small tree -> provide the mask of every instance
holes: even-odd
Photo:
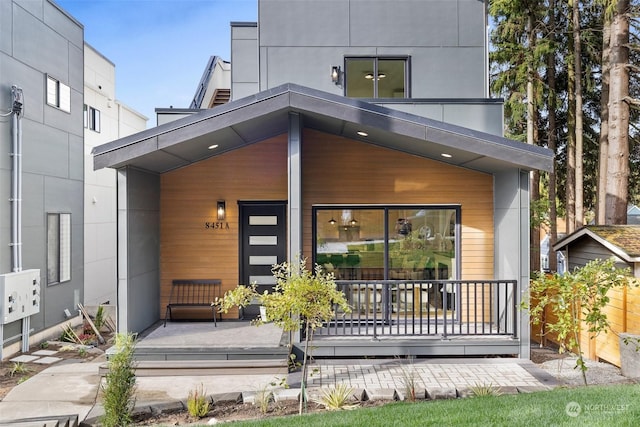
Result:
[[[266,320],[272,322],[286,331],[297,331],[304,326],[305,330],[305,348],[303,360],[300,405],[299,413],[302,413],[308,369],[307,362],[310,358],[311,346],[314,331],[333,318],[336,308],[346,312],[350,312],[344,293],[338,290],[332,273],[327,273],[317,264],[313,272],[306,269],[306,258],[293,263],[286,262],[273,267],[272,272],[276,280],[276,285],[272,293],[266,291],[262,294],[257,293],[255,285],[249,286],[241,285],[234,289],[225,293],[222,299],[214,302],[224,314],[234,305],[242,308],[255,301],[263,305],[266,310]],[[259,326],[263,321],[259,318],[253,322]]]
[[[531,291],[532,303],[524,306],[529,310],[532,324],[538,325],[544,322],[545,330],[542,334],[556,333],[559,346],[559,352],[575,351],[577,356],[576,367],[581,370],[583,381],[587,385],[586,373],[587,369],[579,336],[583,326],[594,338],[602,332],[607,332],[611,329],[610,323],[604,310],[610,300],[608,294],[609,290],[629,286],[637,281],[631,276],[629,268],[621,269],[616,268],[614,259],[591,261],[581,268],[577,268],[572,272],[568,272],[563,275],[556,274],[548,275],[541,274],[531,282]],[[550,321],[545,319],[545,312],[548,307],[551,311],[555,320]]]
[[[132,424],[131,415],[135,402],[134,396],[135,392],[135,369],[133,359],[135,344],[135,336],[131,334],[117,334],[115,341],[116,353],[109,360],[109,370],[106,376],[106,381],[102,388],[103,396],[103,406],[105,412],[101,420],[104,427],[120,427],[127,426]]]

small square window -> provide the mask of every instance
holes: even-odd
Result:
[[[71,101],[70,98],[70,87],[54,78],[47,75],[46,94],[46,101],[48,105],[58,108],[66,112],[70,112]]]

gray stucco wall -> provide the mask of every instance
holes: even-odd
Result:
[[[518,303],[529,294],[529,235],[530,231],[529,214],[529,174],[516,169],[511,169],[494,174],[494,220],[495,246],[496,250],[494,263],[496,279],[507,280],[517,279],[519,292],[515,295],[510,296],[509,304]],[[530,357],[529,316],[525,310],[518,310],[517,318],[521,350],[520,357]],[[512,323],[512,319],[508,318],[503,319],[508,326]]]
[[[259,92],[258,71],[259,71],[258,54],[258,32],[256,23],[244,23],[239,22],[231,24],[231,99],[239,99]]]
[[[345,93],[344,84],[334,84],[330,78],[331,66],[339,66],[345,71],[345,56],[397,56],[409,58],[409,99],[398,99],[391,103],[370,101],[395,109],[501,136],[503,135],[503,106],[501,102],[482,102],[488,95],[485,1],[481,0],[322,0],[258,0],[259,8],[258,14],[259,24],[238,22],[231,25],[232,99],[236,100],[287,83],[293,83],[340,95]],[[446,102],[465,98],[469,103]],[[428,100],[440,99],[437,104]]]
[[[411,59],[411,96],[415,98],[481,98],[486,96],[487,88],[486,73],[487,67],[485,43],[485,3],[481,0],[429,0],[425,1],[407,0],[259,0],[259,28],[260,91],[286,83],[294,83],[342,95],[342,88],[334,84],[329,77],[332,65],[343,65],[344,56],[410,55]]]
[[[158,303],[159,299],[160,257],[160,176],[131,168],[118,169],[118,297],[119,313],[118,326],[119,332],[142,332],[158,320],[160,316]]]
[[[65,321],[64,308],[74,312],[77,303],[83,301],[83,179],[83,98],[84,62],[83,49],[84,35],[82,26],[48,0],[23,1],[19,0],[0,0],[0,111],[9,111],[11,86],[15,84],[24,90],[24,112],[22,120],[23,140],[22,239],[23,269],[37,268],[41,273],[41,312],[31,317],[31,326],[36,332]],[[8,201],[10,197],[12,161],[11,156],[12,132],[11,117],[0,118],[0,273],[11,272],[11,205]],[[71,281],[47,286],[47,246],[46,229],[47,213],[71,213]],[[71,108],[69,113],[46,104],[46,77],[47,73],[71,88]],[[20,334],[20,321],[4,327],[4,339]]]

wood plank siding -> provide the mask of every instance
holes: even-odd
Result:
[[[161,243],[160,247],[161,267],[160,309],[163,314],[169,297],[172,279],[221,279],[223,292],[239,285],[239,247],[238,200],[287,200],[287,138],[285,134],[272,139],[241,148],[162,175],[161,180]],[[216,200],[226,200],[226,216],[224,229],[205,229],[205,222],[216,222]],[[226,317],[237,318],[237,311],[233,311]]]
[[[304,220],[303,239],[303,252],[311,255],[312,236],[311,217],[313,204],[457,204],[461,205],[462,229],[462,270],[460,279],[482,279],[493,278],[494,250],[493,215],[493,180],[491,175],[452,166],[439,162],[372,145],[307,129],[304,134],[302,179],[303,183],[303,216]]]
[[[312,251],[312,206],[316,204],[417,204],[460,205],[462,220],[462,275],[459,279],[489,279],[494,278],[493,179],[490,175],[312,130],[305,129],[303,134],[302,155],[303,256],[311,257]],[[186,278],[214,278],[222,280],[223,291],[238,286],[239,274],[238,201],[287,200],[287,135],[282,135],[161,175],[161,314],[166,306],[172,280]],[[226,200],[228,230],[206,230],[205,222],[215,222],[216,200]],[[238,313],[232,312],[226,318],[236,318]]]

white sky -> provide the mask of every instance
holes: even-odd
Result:
[[[230,22],[255,22],[257,18],[257,0],[53,0],[77,20],[84,25],[85,41],[116,65],[116,98],[120,101],[149,118],[148,127],[155,126],[155,109],[168,107],[185,108],[189,106],[208,60],[211,55],[217,55],[230,61]]]

